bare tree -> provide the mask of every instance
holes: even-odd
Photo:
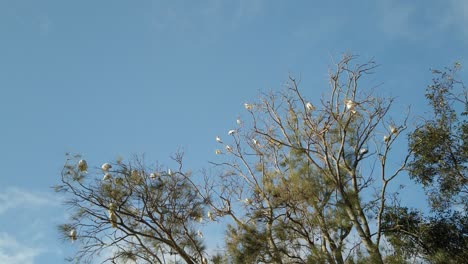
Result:
[[[367,251],[366,257],[373,263],[383,263],[384,257],[381,252],[382,230],[381,224],[384,211],[391,201],[387,187],[405,167],[408,157],[404,156],[399,167],[389,169],[387,165],[391,148],[406,126],[406,119],[399,125],[386,117],[394,99],[375,97],[372,90],[360,88],[361,78],[370,73],[378,66],[372,61],[361,65],[353,63],[354,56],[344,56],[330,74],[330,92],[327,98],[322,98],[320,106],[315,106],[304,97],[295,78],[290,78],[286,91],[278,93],[263,94],[259,103],[246,103],[245,107],[252,120],[239,122],[239,127],[228,132],[231,137],[228,143],[216,138],[223,147],[215,152],[228,156],[224,162],[216,162],[224,171],[221,176],[222,182],[217,190],[220,202],[210,204],[218,215],[229,215],[234,223],[228,227],[227,244],[232,260],[238,263],[344,263],[348,260],[352,260],[361,243]]]
[[[76,241],[79,247],[75,256],[69,259],[79,262],[91,262],[99,254],[106,254],[103,263],[119,263],[131,260],[138,263],[166,263],[166,258],[170,255],[176,254],[187,263],[201,263],[206,262],[206,255],[201,233],[196,228],[208,220],[203,218],[205,214],[205,202],[198,194],[195,184],[191,181],[189,172],[184,172],[182,166],[182,154],[178,153],[173,158],[179,166],[172,170],[159,167],[152,168],[145,165],[141,159],[135,158],[133,162],[125,163],[118,161],[112,164],[106,163],[101,167],[88,172],[87,162],[78,156],[68,157],[62,172],[62,184],[55,186],[55,190],[66,194],[66,202],[71,214],[69,222],[59,227],[64,238]]]

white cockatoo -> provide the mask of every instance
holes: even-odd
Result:
[[[210,211],[208,211],[207,214],[208,219],[211,221],[215,220],[214,219],[214,217]]]
[[[236,130],[229,130],[228,133],[228,135],[232,135],[237,132],[236,131]]]
[[[217,142],[222,144],[223,143],[220,137],[218,136],[217,135],[216,140]]]
[[[390,130],[392,134],[396,134],[398,131],[399,130],[395,127],[391,125],[390,126]]]
[[[75,229],[73,229],[71,230],[69,236],[70,234],[70,238],[72,242],[72,243],[76,240],[77,236],[77,233]]]
[[[390,139],[390,137],[386,135],[383,137],[384,142],[387,143]]]
[[[88,173],[87,172],[87,170],[88,166],[86,160],[79,160],[78,164],[78,168],[80,172]]]
[[[111,178],[112,177],[110,173],[105,173],[102,180],[107,181],[105,180],[110,180]]]
[[[253,108],[253,105],[246,103],[244,105],[245,109],[250,110],[254,109]]]
[[[111,167],[112,169],[112,165],[108,163],[103,163],[105,164],[102,164],[101,169],[104,171],[108,171]]]
[[[159,175],[159,173],[154,173],[154,172],[150,174],[150,178],[152,179],[156,179]]]
[[[215,152],[216,155],[218,155],[222,154],[222,151],[218,149],[216,149]]]
[[[306,105],[307,110],[310,111],[314,111],[315,109],[315,107],[309,102],[307,102]]]
[[[203,234],[199,229],[197,232],[197,236],[200,236],[198,237],[203,238]]]
[[[207,261],[206,257],[202,257],[201,264],[208,264],[208,259]]]
[[[244,203],[248,205],[252,204],[252,200],[248,199],[250,198],[245,198],[244,201]]]
[[[232,148],[228,145],[225,146],[227,147],[225,147],[228,152],[232,152]]]
[[[113,228],[116,228],[117,226],[117,217],[114,210],[113,209],[109,209],[108,212],[109,216],[109,220]]]
[[[239,117],[236,121],[237,125],[242,125],[242,122],[240,118]]]
[[[171,169],[168,169],[167,172],[168,175],[171,176],[173,175],[173,173]]]
[[[359,152],[360,155],[364,155],[368,153],[368,149],[365,148],[361,148]]]
[[[259,145],[259,144],[258,140],[254,139],[252,139],[253,144],[257,146]]]
[[[356,107],[356,103],[351,100],[345,100],[345,104],[347,109],[351,111],[350,112],[354,114],[355,112],[356,114],[355,105]]]

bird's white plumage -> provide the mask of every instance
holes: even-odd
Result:
[[[225,147],[228,152],[232,152],[232,148],[228,145],[225,146]]]
[[[207,215],[208,219],[211,221],[215,220],[214,219],[213,214],[209,211],[208,210]]]
[[[232,135],[237,132],[236,131],[236,130],[229,130],[228,133],[228,135]]]
[[[216,140],[218,143],[223,143],[220,137],[218,136],[217,135]]]
[[[104,182],[106,180],[110,180],[112,177],[110,173],[105,173],[103,177]]]
[[[78,164],[78,168],[80,172],[87,172],[88,165],[87,164],[86,160],[79,160]]]
[[[307,102],[306,105],[307,110],[310,111],[311,111],[315,110],[315,107],[309,102]]]
[[[245,109],[250,110],[254,109],[252,108],[254,107],[250,104],[246,103],[244,105]]]
[[[70,235],[69,233],[71,241],[74,242],[76,240],[77,234],[76,230],[74,229],[73,228],[70,232]]]
[[[103,163],[105,164],[102,164],[101,169],[104,171],[108,171],[111,167],[112,169],[112,165],[108,163]]]
[[[197,232],[197,236],[200,236],[198,237],[203,238],[203,234],[199,229]]]

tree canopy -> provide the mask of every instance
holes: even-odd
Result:
[[[311,100],[301,90],[299,81],[291,76],[284,90],[261,94],[260,100],[244,103],[248,119],[238,121],[238,126],[228,131],[228,138],[215,137],[220,147],[215,152],[219,158],[210,163],[217,172],[193,174],[183,167],[183,152],[172,157],[178,166],[170,168],[156,164],[147,164],[141,157],[127,161],[117,160],[92,169],[81,156],[67,156],[60,183],[54,188],[66,196],[66,204],[71,213],[70,221],[58,227],[63,237],[77,243],[77,253],[69,260],[86,263],[92,262],[98,254],[106,255],[102,263],[170,263],[173,255],[185,263],[412,263],[416,260],[442,264],[451,255],[455,264],[468,256],[466,206],[466,158],[465,132],[468,128],[465,118],[468,108],[465,86],[453,77],[459,65],[445,72],[434,71],[436,77],[426,91],[426,96],[434,112],[431,118],[411,130],[408,125],[409,114],[395,117],[389,115],[394,99],[377,95],[374,88],[362,84],[363,80],[378,67],[374,61],[358,64],[355,57],[346,55],[329,72],[329,92],[319,100]],[[427,189],[435,212],[425,215],[414,209],[400,206],[399,178],[406,173]],[[216,255],[205,246],[205,237],[201,229],[213,225],[226,225],[225,253]],[[409,151],[402,151],[396,144],[406,143],[404,135],[409,134]]]

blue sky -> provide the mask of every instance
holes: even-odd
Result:
[[[429,69],[451,65],[455,61],[468,65],[468,2],[463,0],[431,1],[423,0],[341,1],[271,1],[263,0],[219,1],[126,1],[0,0],[0,263],[61,263],[73,247],[59,241],[55,225],[64,221],[67,213],[60,204],[59,198],[49,188],[58,181],[65,152],[82,153],[92,166],[122,156],[145,153],[147,157],[170,165],[169,155],[182,147],[186,153],[186,166],[196,171],[208,166],[207,161],[214,159],[215,137],[234,127],[237,116],[244,114],[242,103],[258,98],[259,91],[280,90],[290,74],[302,77],[302,91],[310,98],[317,98],[327,91],[327,67],[345,52],[357,54],[363,62],[373,57],[381,66],[370,78],[373,83],[381,83],[378,93],[399,97],[394,112],[412,103],[414,114],[422,114],[427,110],[423,97],[424,90],[431,78]]]

